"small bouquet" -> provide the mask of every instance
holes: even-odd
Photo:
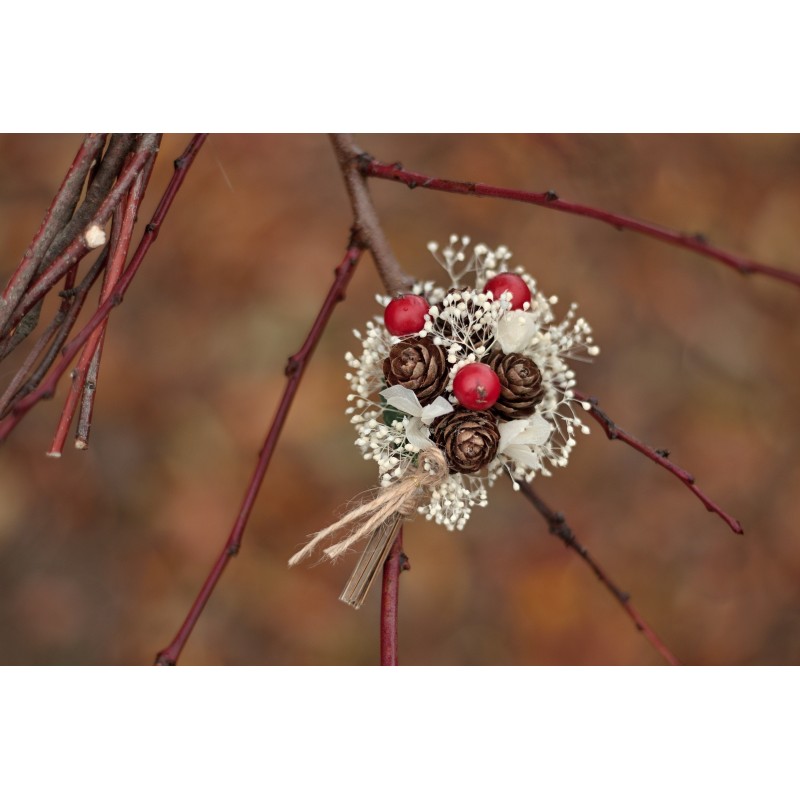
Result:
[[[376,461],[381,486],[375,497],[316,534],[289,562],[293,565],[312,552],[319,543],[345,530],[351,533],[323,550],[332,560],[364,537],[371,538],[340,599],[359,607],[403,520],[417,512],[451,530],[464,528],[474,507],[488,505],[488,490],[502,472],[507,472],[515,485],[567,464],[577,431],[590,432],[576,416],[572,390],[576,377],[566,359],[584,360],[598,354],[588,322],[577,316],[575,303],[557,324],[552,309],[559,298],[541,295],[535,280],[520,267],[509,270],[510,252],[503,245],[494,250],[478,243],[467,256],[470,238],[453,236],[444,249],[432,242],[427,247],[450,277],[447,289],[430,282],[416,284],[411,293],[400,297],[378,296],[384,315],[366,323],[366,333],[353,332],[362,344],[361,354],[346,353],[351,391],[347,412],[357,432],[356,444],[365,459]]]

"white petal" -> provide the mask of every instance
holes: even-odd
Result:
[[[498,453],[504,453],[508,447],[515,443],[516,437],[522,433],[529,423],[527,419],[498,423],[498,427],[500,434],[500,439],[498,449]]]
[[[531,469],[538,469],[540,466],[540,460],[538,454],[534,452],[531,448],[525,445],[513,445],[508,448],[505,454],[516,462],[525,466]]]
[[[551,424],[538,413],[529,418],[500,423],[498,427],[500,432],[500,440],[497,452],[508,453],[510,447],[519,445],[528,446],[536,446],[544,444],[550,437],[552,430]]]
[[[542,415],[537,413],[527,421],[527,427],[516,439],[514,443],[532,445],[543,445],[549,438],[552,431],[552,425]]]
[[[437,417],[452,412],[454,409],[450,402],[442,396],[436,398],[433,402],[423,407],[421,416],[422,422],[428,425]]]
[[[411,417],[404,420],[406,432],[406,438],[410,444],[422,450],[424,450],[432,444],[427,426],[423,425],[419,418]]]
[[[498,323],[496,337],[504,353],[521,352],[529,345],[537,329],[536,319],[533,314],[519,310],[507,312]]]
[[[413,391],[405,387],[394,385],[383,390],[379,393],[386,400],[388,404],[407,414],[417,417],[421,416],[423,412],[422,406]]]

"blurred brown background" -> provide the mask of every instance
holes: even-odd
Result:
[[[112,316],[104,352],[90,450],[45,459],[65,393],[35,409],[0,450],[0,664],[147,664],[171,640],[228,532],[283,386],[285,358],[299,347],[343,253],[351,214],[328,141],[320,135],[213,135],[203,148],[125,302]],[[618,424],[656,447],[665,447],[714,499],[743,523],[747,535],[737,538],[674,478],[599,430],[580,438],[568,468],[536,484],[680,659],[696,664],[794,664],[800,662],[800,440],[798,363],[800,290],[759,277],[744,279],[720,264],[595,222],[521,204],[453,196],[372,181],[373,194],[386,232],[406,270],[433,279],[443,275],[424,247],[455,232],[509,247],[547,293],[578,302],[603,352],[593,365],[578,364],[579,388],[595,395]],[[375,313],[379,282],[368,256],[361,263],[302,384],[237,559],[231,563],[181,658],[184,664],[376,664],[378,591],[358,613],[336,600],[355,557],[334,566],[287,568],[286,561],[306,535],[331,522],[347,501],[375,483],[374,466],[361,460],[346,416],[343,352],[356,346],[351,333]],[[363,135],[358,142],[376,157],[431,174],[559,193],[563,197],[706,235],[719,246],[800,272],[800,136]],[[661,661],[584,564],[552,536],[524,500],[501,483],[461,534],[418,521],[405,528],[412,569],[402,577],[400,647],[403,664],[649,664]],[[78,136],[0,136],[0,266],[4,283],[30,240],[82,139]],[[189,137],[166,135],[140,222],[140,232]],[[3,363],[0,374],[5,385],[14,367]]]

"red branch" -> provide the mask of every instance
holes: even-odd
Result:
[[[104,227],[109,218],[147,162],[155,157],[156,153],[148,149],[141,149],[133,157],[121,173],[113,189],[105,198],[90,222],[85,228],[78,232],[70,244],[36,280],[22,298],[11,322],[12,326],[17,325],[28,312],[61,278],[72,266],[82,259],[91,248],[86,242],[85,231],[92,226]]]
[[[716,514],[725,521],[734,533],[743,534],[743,529],[741,523],[723,510],[695,485],[695,477],[669,460],[667,451],[653,449],[622,429],[617,426],[599,406],[596,398],[588,397],[577,391],[572,390],[576,400],[588,403],[590,407],[588,412],[603,428],[609,439],[622,441],[665,469],[677,478],[698,497],[708,511]]]
[[[38,230],[3,292],[3,308],[2,323],[5,324],[5,313],[7,309],[13,310],[26,288],[40,261],[59,229],[66,224],[72,214],[87,174],[96,161],[105,143],[105,134],[89,134],[84,139],[71,165]]]
[[[62,303],[56,315],[34,345],[24,362],[0,399],[0,417],[4,417],[12,406],[15,397],[19,399],[34,390],[46,374],[70,332],[74,326],[87,296],[97,278],[106,265],[108,250],[107,246],[86,274],[77,287],[72,286],[76,271],[72,270],[66,276],[65,289],[62,293]]]
[[[800,274],[768,265],[739,256],[710,245],[702,234],[688,234],[662,226],[585,205],[562,200],[553,192],[531,192],[500,187],[480,183],[434,178],[427,175],[406,170],[397,164],[389,165],[380,162],[363,153],[359,160],[361,172],[365,176],[397,181],[405,184],[410,188],[422,188],[481,197],[494,197],[532,204],[567,213],[591,218],[605,223],[619,230],[627,229],[694,252],[727,265],[743,275],[760,274],[800,287]]]
[[[197,153],[208,134],[195,134],[184,152],[175,162],[175,171],[146,229],[131,261],[109,297],[101,304],[85,326],[64,349],[62,357],[36,391],[24,397],[12,407],[8,415],[0,423],[0,442],[4,441],[26,413],[40,400],[52,397],[61,377],[94,330],[100,326],[114,308],[122,302],[127,290],[150,247],[157,238],[162,223]]]
[[[380,630],[380,666],[398,666],[398,631],[399,579],[402,571],[409,569],[408,559],[403,552],[402,545],[403,532],[401,527],[384,564],[382,580]]]
[[[91,418],[97,375],[108,318],[90,335],[72,377],[72,382],[48,456],[55,457],[61,456],[71,422],[80,399],[84,398],[81,417]],[[129,251],[136,219],[155,162],[152,158],[138,174],[127,196],[114,212],[114,225],[112,230],[110,255],[100,296],[101,303],[111,295],[122,273]],[[76,446],[82,449],[88,447],[88,420],[82,435],[76,438]],[[90,381],[89,372],[93,373]]]
[[[678,660],[645,621],[630,602],[630,595],[619,588],[606,574],[588,552],[586,548],[579,542],[561,514],[552,510],[526,482],[518,482],[519,489],[548,523],[549,532],[562,540],[566,546],[575,551],[588,565],[620,604],[625,612],[630,617],[637,628],[670,665],[681,665]]]
[[[346,254],[335,270],[335,278],[318,314],[300,350],[289,358],[285,370],[287,381],[284,392],[258,457],[257,463],[235,521],[224,545],[175,637],[168,647],[158,653],[155,661],[156,665],[167,666],[175,665],[195,625],[230,559],[238,553],[246,526],[285,421],[307,365],[335,307],[344,297],[346,288],[363,251],[361,246],[351,238]]]

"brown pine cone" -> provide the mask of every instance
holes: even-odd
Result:
[[[430,429],[432,439],[444,452],[451,472],[473,474],[492,461],[496,454],[500,436],[496,422],[491,412],[460,409],[435,419]]]
[[[518,353],[505,354],[501,351],[494,351],[483,361],[497,373],[501,386],[501,394],[491,411],[507,421],[531,416],[536,406],[544,396],[541,372],[531,358]]]
[[[392,346],[388,357],[384,360],[383,370],[388,386],[399,385],[414,391],[421,404],[425,406],[441,394],[447,381],[449,371],[445,351],[428,337],[412,337],[403,340]]]

